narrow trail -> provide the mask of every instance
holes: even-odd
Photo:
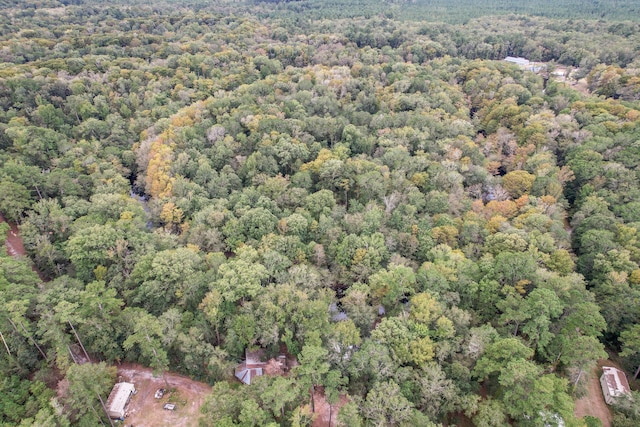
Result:
[[[16,258],[25,258],[29,259],[27,254],[17,225],[9,222],[3,217],[2,213],[0,213],[0,223],[7,222],[10,226],[5,243],[6,248],[9,255]],[[46,282],[47,281],[43,274],[42,274],[31,261],[32,270],[38,275],[42,282]]]
[[[18,228],[16,224],[8,223],[10,225],[10,229],[7,234],[7,238],[5,242],[7,249],[8,254],[14,257],[26,256],[26,253],[22,239],[20,236]],[[0,223],[7,222],[0,212]]]

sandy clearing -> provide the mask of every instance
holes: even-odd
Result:
[[[311,427],[335,427],[337,424],[337,416],[340,408],[348,402],[346,395],[341,395],[339,401],[331,407],[325,397],[324,391],[323,387],[317,387],[314,395],[315,417]]]
[[[200,408],[206,396],[211,390],[211,386],[174,373],[167,373],[163,376],[154,376],[152,370],[135,364],[124,363],[118,367],[118,376],[120,381],[127,381],[135,384],[137,394],[133,396],[127,408],[127,415],[124,425],[135,427],[163,427],[167,426],[184,427],[197,427],[200,414]],[[155,399],[154,394],[158,388],[166,388],[168,392],[160,399]],[[165,403],[175,403],[176,407],[175,411],[162,410]]]

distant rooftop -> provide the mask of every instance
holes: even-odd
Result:
[[[528,59],[520,57],[515,57],[507,56],[504,60],[504,61],[516,64],[522,66],[527,66],[531,63]]]

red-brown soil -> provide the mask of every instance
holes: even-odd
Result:
[[[348,402],[346,395],[342,395],[337,403],[331,408],[325,397],[324,391],[323,387],[317,387],[314,395],[315,413],[316,415],[313,422],[312,427],[335,427],[337,424],[337,416],[340,408]]]
[[[9,223],[10,227],[10,230],[7,234],[7,238],[5,244],[7,251],[9,255],[14,257],[25,256],[26,252],[16,224]],[[0,212],[0,223],[7,222]]]
[[[7,223],[10,225],[10,229],[7,234],[7,238],[5,244],[7,251],[8,255],[18,258],[27,257],[23,242],[18,229],[17,225],[12,223]],[[41,273],[34,267],[36,266],[32,264],[32,268],[34,272],[36,272],[42,281],[45,281],[45,279]],[[7,222],[0,212],[0,223]]]

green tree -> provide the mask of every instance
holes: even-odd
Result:
[[[118,360],[122,354],[117,337],[121,336],[120,330],[123,301],[117,297],[116,289],[111,288],[106,290],[104,282],[96,281],[86,285],[85,290],[79,294],[79,306],[77,310],[77,322],[76,326],[85,346],[90,353],[102,354],[108,361]]]
[[[574,387],[576,387],[584,376],[588,376],[595,366],[598,360],[608,357],[604,347],[595,337],[589,336],[577,336],[569,340],[560,358],[561,362],[566,366],[570,374]]]
[[[315,394],[316,386],[324,384],[331,367],[327,361],[328,351],[320,346],[309,344],[303,347],[301,352],[298,357],[300,365],[296,368],[296,372],[303,386],[309,389],[312,412],[315,412]]]
[[[398,305],[401,300],[410,296],[415,292],[416,282],[416,278],[412,269],[404,266],[392,264],[386,270],[382,270],[370,276],[369,281],[372,296],[375,301],[379,301],[386,307],[397,309]]]
[[[226,300],[231,302],[235,302],[246,299],[252,299],[258,296],[262,289],[262,283],[268,276],[268,272],[264,266],[258,262],[257,253],[252,247],[245,247],[238,251],[237,256],[219,267],[218,272],[218,280],[213,284],[213,288],[219,291]]]
[[[359,329],[355,325],[351,319],[346,319],[333,324],[331,333],[328,340],[329,355],[328,353],[329,360],[333,366],[344,368],[346,364],[351,357],[355,350],[362,342]]]
[[[269,413],[275,418],[281,421],[285,420],[285,413],[293,408],[295,404],[300,401],[300,390],[298,384],[293,378],[289,378],[278,376],[271,378],[264,376],[258,379],[256,386],[257,395],[263,409]]]
[[[389,348],[385,345],[370,339],[366,339],[363,344],[357,352],[355,352],[348,366],[348,371],[350,378],[350,386],[362,392],[361,394],[365,395],[367,390],[371,388],[374,383],[384,381],[392,377],[398,368],[398,364],[392,359]]]
[[[412,416],[413,410],[413,404],[402,395],[399,385],[392,381],[376,383],[367,395],[362,407],[362,412],[367,420],[373,425],[378,426],[397,426],[408,420]]]
[[[238,392],[237,387],[232,388],[229,382],[224,381],[220,381],[213,386],[210,394],[206,396],[200,410],[202,414],[199,421],[200,427],[216,427],[222,425],[233,425],[234,420],[238,418],[243,408],[242,402],[243,398],[242,394]]]
[[[29,190],[24,186],[9,180],[2,180],[0,183],[0,210],[6,217],[9,221],[18,222],[22,219],[23,213],[31,206],[31,195]]]
[[[499,400],[495,400],[490,398],[480,402],[478,406],[478,411],[472,416],[473,424],[478,427],[507,427],[508,425],[505,407],[503,403]]]
[[[417,373],[418,377],[419,398],[416,404],[418,409],[425,414],[432,420],[436,420],[454,409],[454,403],[459,392],[452,380],[447,378],[446,374],[438,364],[432,362],[422,365]]]
[[[67,255],[75,267],[76,273],[78,277],[88,281],[94,278],[94,270],[99,266],[108,267],[115,261],[116,249],[118,240],[122,238],[121,233],[110,225],[92,225],[77,232],[68,240],[65,248]]]
[[[352,402],[348,402],[339,409],[337,427],[360,427],[364,426],[363,421],[356,404]]]
[[[518,360],[526,360],[532,357],[534,353],[533,350],[524,345],[520,339],[516,338],[499,338],[494,342],[486,346],[485,350],[472,371],[476,377],[482,380],[486,379],[490,376],[502,372],[503,368],[511,361]]]
[[[71,410],[70,419],[79,425],[93,425],[106,423],[107,416],[101,406],[100,399],[105,401],[115,381],[116,373],[115,367],[109,367],[103,362],[95,364],[71,365],[67,372],[66,377],[69,382],[69,386],[64,400]]]
[[[168,388],[168,382],[164,373],[168,370],[169,362],[166,351],[162,345],[162,328],[160,323],[157,318],[142,309],[132,308],[126,308],[123,313],[131,332],[123,342],[123,348],[127,351],[131,351],[135,348],[138,352],[140,359],[153,368],[155,372],[161,373]]]
[[[165,311],[173,305],[177,305],[192,309],[202,301],[206,288],[204,272],[205,265],[200,254],[191,248],[182,248],[158,252],[154,257],[146,273],[144,282],[139,285],[136,297],[148,311],[157,315]]]
[[[640,353],[640,324],[636,324],[630,326],[620,334],[620,340],[622,343],[622,351],[620,352],[620,356],[632,359]],[[640,363],[636,363],[638,367],[635,372],[634,379],[636,379],[640,373]]]
[[[535,176],[521,170],[518,170],[507,173],[503,178],[502,182],[503,186],[509,193],[513,199],[517,199],[523,195],[528,194],[535,180]]]

